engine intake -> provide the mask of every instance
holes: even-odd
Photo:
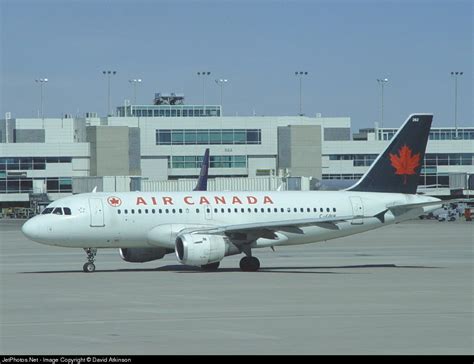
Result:
[[[175,243],[175,250],[176,256],[179,262],[186,265],[200,266],[221,261],[226,256],[240,253],[239,249],[224,236],[214,235],[192,234],[185,234],[177,236]]]

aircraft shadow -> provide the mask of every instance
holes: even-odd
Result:
[[[354,265],[332,266],[292,266],[270,267],[261,267],[257,273],[284,273],[307,274],[368,274],[363,272],[357,273],[322,271],[313,271],[316,270],[341,269],[355,269],[372,268],[381,269],[385,268],[406,269],[441,269],[442,267],[429,266],[409,265],[383,264],[369,264],[365,265]],[[240,268],[221,268],[216,271],[204,271],[197,267],[187,266],[179,264],[180,265],[170,265],[154,268],[137,268],[115,269],[99,269],[94,272],[95,274],[100,273],[152,272],[159,271],[181,273],[190,273],[211,274],[222,273],[241,272]],[[83,270],[58,270],[56,271],[42,271],[18,272],[21,274],[49,274],[72,273],[78,273],[83,274]]]

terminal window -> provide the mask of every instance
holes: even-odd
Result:
[[[261,144],[261,129],[156,129],[156,144],[159,145],[215,145],[219,145],[252,144]]]

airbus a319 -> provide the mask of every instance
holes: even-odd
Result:
[[[90,193],[75,195],[54,201],[39,215],[28,220],[22,227],[23,233],[30,239],[43,244],[73,248],[84,248],[88,257],[83,269],[86,273],[95,271],[94,261],[97,249],[119,248],[121,257],[128,262],[145,262],[160,259],[166,254],[174,252],[179,263],[200,267],[204,270],[216,270],[224,257],[243,253],[244,257],[239,262],[242,271],[258,271],[261,262],[253,255],[257,248],[313,243],[338,238],[371,230],[410,219],[441,207],[442,203],[439,199],[416,194],[419,177],[433,116],[429,114],[414,114],[409,116],[387,147],[377,158],[369,169],[356,184],[343,191],[208,192],[206,187],[209,158],[207,150],[199,182],[194,191],[162,193],[158,192]]]

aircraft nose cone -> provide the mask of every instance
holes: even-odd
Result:
[[[32,240],[37,240],[39,236],[39,225],[37,221],[35,221],[35,218],[29,220],[24,223],[21,229],[23,234],[27,237]]]

